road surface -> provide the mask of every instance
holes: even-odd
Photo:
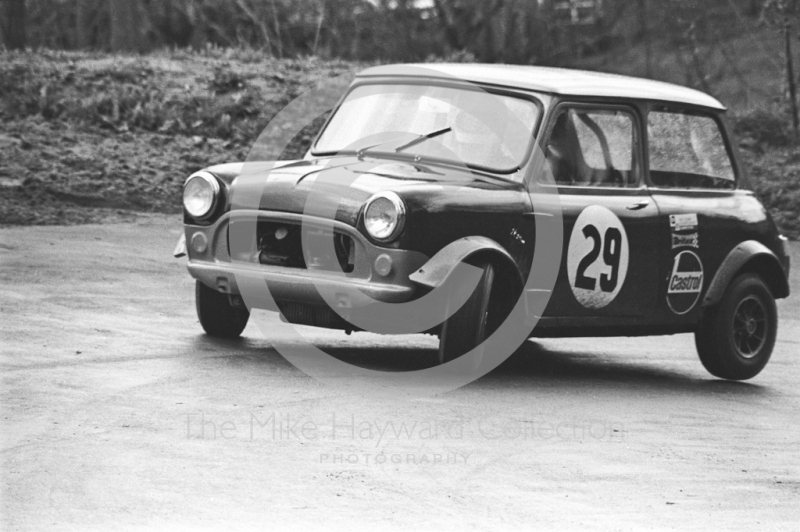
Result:
[[[152,216],[131,224],[0,229],[0,347],[2,371],[2,526],[3,530],[252,529],[286,530],[333,529],[365,530],[596,529],[796,530],[800,523],[800,297],[780,302],[781,323],[776,352],[764,372],[748,383],[723,382],[708,376],[696,356],[691,335],[637,339],[572,339],[529,342],[508,362],[479,381],[445,395],[410,401],[377,401],[339,394],[291,366],[252,323],[241,341],[217,341],[203,335],[194,313],[193,284],[183,261],[170,258],[181,228],[177,217]],[[423,336],[401,338],[314,330],[316,344],[347,360],[395,370],[435,355],[436,339]],[[797,266],[791,282],[795,295],[800,293]],[[794,265],[800,264],[800,246],[792,245]]]

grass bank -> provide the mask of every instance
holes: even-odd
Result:
[[[254,51],[208,50],[200,53],[166,52],[141,57],[59,52],[0,54],[0,204],[0,224],[50,224],[95,222],[134,216],[136,212],[181,212],[181,184],[190,173],[210,164],[245,159],[250,146],[272,117],[301,92],[328,78],[360,68],[357,64],[338,61],[266,59]],[[287,156],[298,155],[310,138],[310,130],[289,146]]]
[[[63,224],[125,219],[142,212],[180,212],[181,185],[188,174],[210,164],[244,159],[251,144],[273,116],[300,93],[325,79],[365,66],[341,61],[303,60],[273,60],[248,50],[208,50],[201,52],[164,52],[143,56],[115,56],[106,54],[53,52],[0,54],[0,215],[0,224]],[[740,114],[732,107],[732,116],[746,167],[760,196],[786,235],[800,238],[800,151],[792,139],[788,116],[775,102],[759,106],[748,105]],[[314,131],[308,130],[289,149],[289,155],[300,154]]]

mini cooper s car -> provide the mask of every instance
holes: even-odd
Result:
[[[200,323],[209,336],[238,337],[250,318],[236,276],[246,271],[267,286],[284,322],[350,331],[364,330],[336,313],[316,287],[349,284],[383,304],[410,303],[450,283],[459,264],[470,264],[480,272],[476,287],[454,311],[441,308],[442,319],[424,332],[440,336],[439,363],[447,362],[482,344],[500,325],[526,290],[525,279],[539,274],[531,268],[545,195],[557,193],[563,231],[559,231],[560,265],[547,292],[548,299],[528,337],[632,336],[694,333],[700,361],[714,377],[739,380],[755,377],[765,366],[774,348],[778,323],[776,299],[789,296],[787,243],[753,192],[741,167],[721,103],[704,93],[671,84],[607,74],[553,68],[464,64],[429,64],[410,71],[407,65],[373,67],[356,76],[302,160],[277,162],[256,186],[242,180],[243,162],[213,166],[189,176],[184,187],[184,236],[175,255],[188,254],[188,270],[196,280],[196,305]],[[317,257],[303,245],[304,205],[314,184],[334,169],[342,176],[329,254]],[[229,239],[238,214],[230,199],[236,195],[255,195],[254,236],[243,249],[234,250]]]

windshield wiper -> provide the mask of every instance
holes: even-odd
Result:
[[[407,149],[427,140],[435,138],[453,130],[451,126],[443,129],[419,136],[395,149],[395,153],[399,153],[403,150]],[[357,150],[357,157],[361,160],[363,160],[364,155],[375,148],[397,141],[399,139],[394,139],[369,146]]]
[[[419,136],[413,140],[395,149],[396,154],[397,153],[421,143],[430,139],[432,139],[452,131],[452,127],[448,127],[426,134]]]

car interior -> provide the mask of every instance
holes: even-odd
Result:
[[[632,135],[626,138],[612,131],[612,139],[609,143],[609,131],[598,123],[592,112],[588,112],[571,109],[561,113],[553,126],[546,149],[546,156],[553,172],[555,182],[562,185],[598,187],[627,187],[636,185],[635,164],[632,147]],[[614,162],[615,156],[627,151],[630,159],[627,163],[627,169],[617,168]]]

